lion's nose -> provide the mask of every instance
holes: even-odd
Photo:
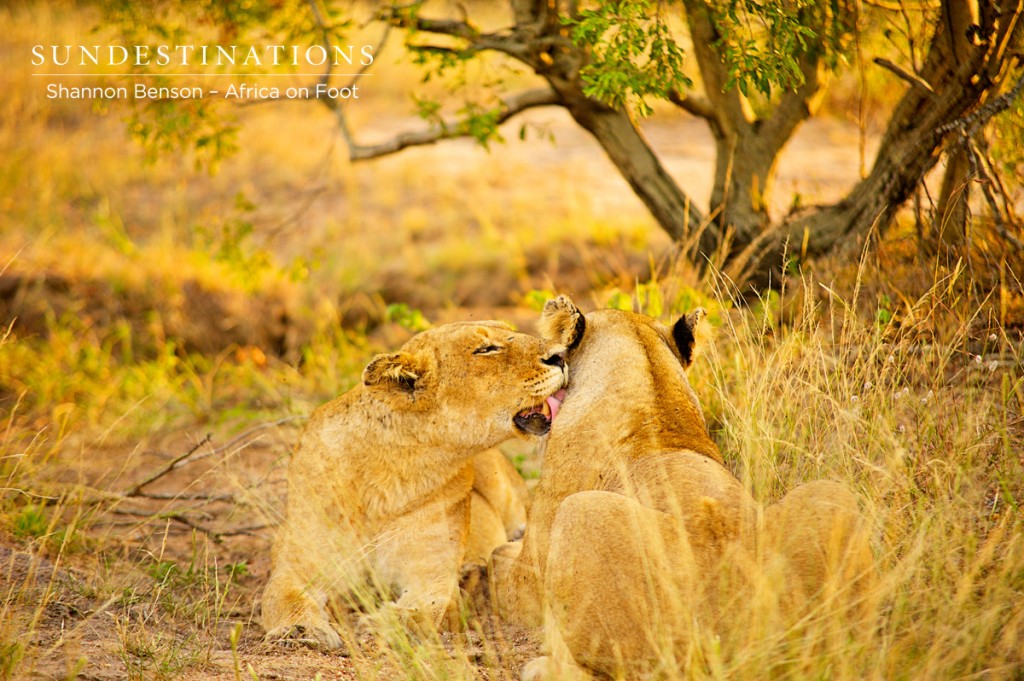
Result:
[[[565,360],[564,353],[559,352],[541,360],[543,364],[559,368],[564,368],[565,364]]]

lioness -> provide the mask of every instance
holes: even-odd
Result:
[[[854,496],[837,483],[817,482],[799,487],[764,514],[738,480],[725,468],[716,445],[710,439],[699,403],[684,374],[693,359],[705,312],[699,308],[667,328],[646,316],[608,309],[582,315],[567,297],[547,302],[541,321],[542,334],[566,344],[573,375],[558,417],[546,442],[540,482],[536,488],[523,540],[497,548],[489,564],[492,594],[501,615],[528,625],[544,624],[546,642],[553,656],[534,660],[524,669],[524,678],[566,678],[584,668],[616,676],[626,669],[650,668],[670,650],[684,660],[696,622],[715,627],[725,595],[736,599],[735,590],[765,556],[784,554],[788,583],[780,586],[780,600],[799,600],[819,591],[829,575],[843,574],[852,579],[868,571],[871,559]]]
[[[378,355],[365,367],[361,384],[313,412],[289,465],[286,515],[272,550],[272,573],[262,598],[262,620],[268,639],[294,638],[331,650],[343,644],[328,615],[328,602],[370,582],[378,589],[395,595],[400,618],[411,627],[439,626],[458,588],[460,568],[466,560],[484,562],[492,549],[521,530],[523,512],[522,480],[498,451],[480,452],[518,434],[545,435],[558,410],[567,375],[561,344],[521,334],[499,321],[442,325],[416,335],[394,353]]]

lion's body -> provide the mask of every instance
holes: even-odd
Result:
[[[327,615],[329,601],[349,597],[361,590],[395,595],[397,610],[412,625],[439,626],[457,591],[460,567],[466,562],[482,562],[495,546],[514,537],[524,521],[524,485],[513,467],[492,446],[517,434],[513,422],[520,412],[534,408],[559,389],[565,381],[559,345],[520,334],[496,323],[444,325],[413,337],[398,353],[379,356],[365,369],[363,384],[314,411],[289,465],[287,510],[274,544],[271,578],[263,594],[262,619],[269,638],[300,637],[328,649],[342,644]]]
[[[695,621],[713,627],[722,613],[723,594],[736,595],[735,589],[758,559],[764,514],[739,481],[724,467],[684,373],[692,358],[694,335],[703,312],[685,317],[671,330],[641,315],[605,310],[582,316],[566,298],[548,303],[542,322],[546,334],[570,344],[571,385],[546,445],[540,484],[535,491],[524,540],[499,547],[491,561],[491,589],[500,613],[525,625],[544,625],[552,656],[530,664],[526,676],[553,674],[564,675],[575,665],[615,675],[624,667],[644,667],[664,658],[666,649],[685,655]],[[794,491],[795,496],[767,514],[770,523],[791,521],[809,511],[817,522],[792,545],[777,542],[788,559],[799,562],[789,590],[813,595],[854,542],[860,542],[855,498],[835,483],[814,483]],[[852,572],[864,570],[864,553],[858,553]],[[843,535],[830,542],[836,526]]]

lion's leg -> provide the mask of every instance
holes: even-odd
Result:
[[[528,540],[531,531],[529,526],[523,539],[506,543],[496,548],[489,557],[487,570],[488,574],[489,593],[493,609],[505,620],[527,627],[540,627],[543,621],[540,592],[540,569],[538,563],[526,548],[529,544]]]
[[[469,530],[470,500],[468,496],[460,501],[446,504],[437,503],[426,506],[402,517],[385,532],[386,537],[377,548],[375,560],[381,579],[397,587],[398,595],[394,607],[403,623],[412,630],[421,632],[454,626],[459,578]]]
[[[497,515],[505,531],[505,536],[500,543],[521,537],[526,526],[528,494],[525,482],[512,464],[499,450],[493,448],[484,451],[474,458],[474,482],[473,489],[487,502]]]
[[[297,546],[283,538],[274,545],[274,565],[270,579],[263,592],[261,607],[261,620],[268,640],[292,640],[328,649],[336,649],[342,646],[341,638],[332,626],[326,607],[329,595],[330,576],[310,558],[305,547]]]
[[[266,632],[266,639],[270,641],[295,641],[326,649],[341,648],[342,640],[332,626],[326,609],[327,595],[324,591],[315,591],[302,584],[290,574],[277,573],[273,576],[265,588],[262,603],[262,622]]]
[[[522,539],[499,546],[492,554],[487,568],[493,608],[503,619],[527,627],[540,627],[544,620],[541,598],[544,570],[547,557],[550,528],[561,500],[557,495],[547,494],[541,491],[546,482],[542,479],[529,510],[529,520]],[[547,483],[555,489],[568,485],[569,481],[555,481],[549,476]]]
[[[544,637],[544,644],[548,654],[533,659],[524,666],[520,674],[520,681],[591,681],[597,677],[589,670],[577,664],[561,633],[559,627],[550,625],[545,628]],[[547,622],[553,622],[553,614],[549,611],[544,614]]]
[[[867,596],[874,573],[874,562],[869,539],[868,524],[859,510],[856,496],[840,483],[822,480],[803,484],[793,489],[780,501],[765,510],[765,533],[768,548],[784,558],[786,572],[789,576],[791,605],[801,607],[809,598],[818,601],[842,596],[848,604]]]
[[[527,514],[526,510],[527,492],[524,480],[504,455],[496,449],[489,449],[476,456],[473,463],[474,483],[471,497],[470,530],[465,559],[466,563],[486,564],[493,551],[506,542],[521,538],[525,529]]]
[[[503,521],[497,511],[489,501],[474,489],[471,493],[470,500],[470,528],[463,562],[484,565],[495,548],[505,543],[508,539]]]
[[[695,576],[693,555],[683,523],[671,515],[650,509],[623,495],[599,491],[586,491],[568,497],[559,508],[552,528],[545,586],[547,605],[545,634],[553,653],[562,645],[575,662],[593,670],[614,675],[625,666],[640,667],[681,647],[689,640],[690,608],[698,607],[701,596]]]

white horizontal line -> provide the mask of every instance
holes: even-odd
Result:
[[[239,73],[182,73],[160,74],[110,73],[33,73],[32,76],[58,77],[187,77],[284,77],[288,76],[297,77],[323,77],[324,73],[251,73],[247,74]],[[374,75],[367,73],[347,74],[343,73],[331,73],[330,77],[360,77]]]

